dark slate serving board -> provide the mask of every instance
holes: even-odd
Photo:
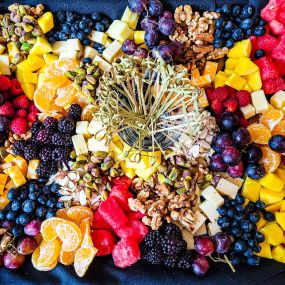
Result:
[[[228,266],[221,264],[212,264],[209,272],[205,278],[195,278],[191,272],[176,270],[170,270],[166,269],[161,266],[155,266],[139,262],[130,268],[124,269],[116,268],[113,264],[111,257],[98,257],[93,263],[83,278],[77,277],[72,266],[66,267],[60,265],[50,272],[40,272],[34,269],[29,260],[27,261],[22,269],[17,271],[12,271],[2,268],[0,270],[0,285],[17,284],[80,284],[113,285],[117,284],[124,285],[128,284],[147,285],[194,284],[225,284],[229,285],[233,284],[237,285],[242,284],[284,284],[285,274],[285,265],[277,262],[263,259],[259,267],[239,266],[235,274],[232,273]],[[41,2],[49,7],[53,11],[65,10],[72,11],[77,11],[81,13],[103,12],[113,18],[120,18],[127,4],[127,0],[46,0]],[[164,0],[165,5],[173,8],[179,5],[186,4],[193,4],[193,6],[201,10],[214,9],[216,5],[228,3],[244,4],[248,3],[259,9],[264,6],[267,0],[216,0],[202,0],[198,1],[192,0]],[[10,4],[18,1],[2,0],[0,3],[0,7],[6,7]],[[28,4],[36,4],[41,1],[28,0],[17,2]]]

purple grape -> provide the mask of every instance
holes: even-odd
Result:
[[[24,230],[25,234],[31,236],[38,236],[36,235],[40,234],[41,224],[42,222],[39,220],[33,220],[31,221],[27,224],[25,225]]]
[[[147,6],[147,0],[128,0],[128,5],[131,11],[136,13],[140,13],[144,11],[146,6]]]
[[[241,127],[234,131],[232,135],[233,141],[235,144],[241,146],[246,145],[250,143],[251,137],[249,132],[246,128],[242,127]]]
[[[148,9],[149,16],[150,15],[155,17],[159,17],[163,12],[163,6],[160,0],[149,0]]]
[[[195,249],[199,254],[203,256],[207,256],[214,252],[214,245],[212,239],[208,236],[199,236],[195,238],[195,242],[194,245]]]
[[[216,135],[213,140],[214,145],[219,148],[224,149],[228,147],[233,145],[233,143],[231,137],[228,133],[222,133],[217,135]]]
[[[159,31],[163,34],[167,36],[171,35],[175,32],[176,26],[176,24],[174,20],[167,18],[160,18],[159,23]]]
[[[224,163],[229,166],[234,166],[238,165],[241,160],[241,155],[239,151],[239,150],[234,147],[227,147],[222,153],[222,158]]]
[[[171,46],[164,44],[157,46],[157,50],[162,58],[167,62],[170,62],[172,60],[173,50]]]
[[[170,11],[164,11],[162,15],[161,14],[161,18],[166,18],[173,19],[173,13]]]
[[[239,126],[239,120],[238,116],[234,113],[230,112],[226,112],[221,115],[220,122],[221,128],[228,131],[232,131]]]
[[[182,56],[183,52],[183,45],[179,42],[171,42],[170,45],[171,49],[172,47],[173,53],[173,58],[176,59],[180,58]]]
[[[245,170],[246,175],[251,178],[256,180],[262,178],[265,174],[265,170],[263,166],[259,164],[248,164]]]
[[[17,246],[17,250],[20,254],[24,255],[28,255],[32,253],[37,247],[37,242],[35,238],[28,236],[20,238],[20,239]]]
[[[228,173],[231,177],[236,178],[242,177],[244,173],[244,166],[242,162],[241,161],[238,165],[234,166],[229,166],[227,170]]]
[[[144,18],[141,22],[141,28],[146,31],[153,30],[157,30],[158,26],[158,23],[155,18],[148,16]]]
[[[4,261],[4,266],[9,269],[17,269],[21,268],[24,263],[25,259],[25,256],[17,253],[13,254],[9,252],[6,252],[4,255],[3,259]]]
[[[263,155],[261,148],[255,145],[249,145],[246,149],[245,154],[244,156],[246,161],[252,163],[258,163],[261,159]]]
[[[210,163],[210,167],[212,171],[222,172],[226,171],[227,167],[223,161],[222,158],[221,154],[217,154],[219,153],[215,154],[211,157]]]
[[[219,232],[213,236],[213,240],[216,252],[222,254],[226,253],[230,249],[231,241],[229,236],[228,235],[228,234],[221,232]]]
[[[193,262],[192,267],[193,272],[196,276],[203,277],[207,272],[209,268],[209,263],[206,257],[199,255],[197,255]]]
[[[129,39],[127,40],[123,43],[122,48],[123,52],[128,55],[133,55],[137,48],[137,46],[133,40],[129,40]]]
[[[148,51],[144,48],[137,48],[137,49],[134,53],[133,55],[136,57],[141,58],[146,58],[148,54]]]
[[[147,32],[146,30],[145,37],[145,42],[149,48],[152,48],[158,44],[159,40],[159,35],[157,31],[153,30],[148,30]]]
[[[273,135],[269,140],[268,144],[270,148],[274,151],[278,152],[279,153],[284,153],[285,151],[285,136],[281,135]]]

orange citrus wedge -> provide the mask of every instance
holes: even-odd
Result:
[[[263,154],[262,158],[260,162],[264,167],[267,173],[268,172],[274,172],[279,166],[281,162],[281,156],[279,153],[275,152],[272,150],[267,146],[262,146],[261,149],[263,153]]]
[[[258,144],[267,144],[269,139],[270,139],[271,135],[270,129],[262,124],[255,123],[250,125],[247,128],[251,136],[251,142],[254,142]]]
[[[85,206],[73,206],[67,210],[67,214],[71,219],[75,220],[77,225],[80,225],[83,220],[87,218],[88,218],[92,219],[93,215],[93,213],[91,209]]]

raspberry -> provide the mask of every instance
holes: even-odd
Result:
[[[39,111],[35,105],[34,102],[30,101],[29,104],[30,102],[28,112],[37,112],[38,114]]]
[[[221,101],[215,100],[211,103],[211,108],[214,113],[216,114],[214,115],[221,115],[223,113],[223,109],[224,109]]]
[[[9,90],[10,94],[13,96],[17,96],[23,93],[21,86],[21,85],[17,79],[15,78],[16,79],[12,79],[11,82],[11,86]]]
[[[3,92],[8,90],[12,85],[10,79],[3,75],[0,75],[0,92]]]
[[[0,115],[7,117],[13,117],[15,112],[13,107],[11,103],[7,101],[2,105],[0,107]]]
[[[17,110],[15,114],[15,118],[20,118],[18,117],[25,118],[27,115],[27,111],[24,109],[19,109],[21,110]]]
[[[216,98],[212,96],[214,91],[214,89],[215,88],[209,87],[205,89],[206,95],[209,102],[211,102],[215,100]]]
[[[236,96],[238,100],[239,104],[240,107],[244,107],[251,103],[251,95],[248,91],[244,90],[240,90],[242,91],[237,92]]]
[[[33,111],[29,113],[27,117],[28,121],[32,123],[36,122],[37,120],[37,116],[38,112],[37,111]]]
[[[221,102],[224,102],[228,97],[229,99],[229,91],[227,87],[225,85],[224,87],[220,87],[216,88],[213,92],[212,97]]]
[[[69,109],[68,111],[68,115],[74,119],[74,120],[79,121],[81,119],[82,109],[80,105],[78,104],[72,104]]]
[[[235,112],[237,110],[238,106],[238,99],[236,97],[232,97],[230,98],[223,103],[223,105],[226,109],[227,112]]]
[[[39,131],[36,138],[38,142],[45,144],[49,144],[51,140],[51,131],[48,129],[43,129]]]
[[[13,107],[17,109],[28,109],[29,107],[29,101],[27,97],[25,96],[27,95],[22,95],[18,97],[13,100],[12,103]]]
[[[25,134],[28,130],[28,123],[26,119],[22,118],[17,118],[12,120],[10,127],[13,132],[18,135]]]
[[[229,92],[230,97],[235,96],[237,92],[235,89],[229,86],[226,86]]]

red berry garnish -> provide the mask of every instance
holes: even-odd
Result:
[[[23,90],[22,90],[20,82],[15,78],[16,79],[12,79],[11,82],[11,86],[9,91],[12,96],[17,96],[23,93]]]
[[[228,99],[230,95],[229,92],[228,88],[225,86],[221,87],[216,88],[213,92],[212,97],[221,102],[223,102],[227,99]]]
[[[22,118],[17,118],[12,120],[10,127],[13,132],[18,135],[25,134],[28,130],[28,123],[26,119]]]
[[[10,79],[3,75],[0,75],[0,92],[4,92],[7,91],[10,87],[11,89],[12,84]]]
[[[20,96],[19,96],[12,101],[12,106],[13,104],[14,108],[19,109],[28,109],[29,107],[29,101],[27,97],[25,96],[27,95],[22,95]]]
[[[214,250],[214,245],[212,239],[208,236],[199,236],[195,238],[195,242],[194,244],[196,251],[200,254],[204,256],[210,255]]]
[[[36,122],[37,118],[38,111],[37,113],[37,111],[33,111],[29,113],[27,117],[28,121],[32,123]]]
[[[2,105],[0,107],[0,115],[7,117],[13,117],[15,113],[14,109],[11,103],[7,101]]]
[[[222,114],[224,109],[221,101],[217,100],[215,100],[211,103],[210,107],[211,105],[211,108],[215,115],[217,115],[217,116]]]
[[[237,98],[233,96],[233,97],[230,98],[223,103],[223,107],[225,107],[227,112],[235,112],[237,110],[238,106],[239,105],[238,100]]]
[[[242,91],[237,92],[236,96],[238,100],[239,104],[240,107],[244,107],[251,103],[251,96],[250,92],[249,92],[245,90],[240,90]]]
[[[211,87],[207,87],[209,88],[205,88],[206,95],[209,102],[211,102],[215,100],[216,98],[213,96],[212,95],[215,89]]]
[[[27,115],[27,111],[24,109],[19,109],[21,110],[17,110],[15,114],[15,118],[20,118],[18,117],[25,118]]]

